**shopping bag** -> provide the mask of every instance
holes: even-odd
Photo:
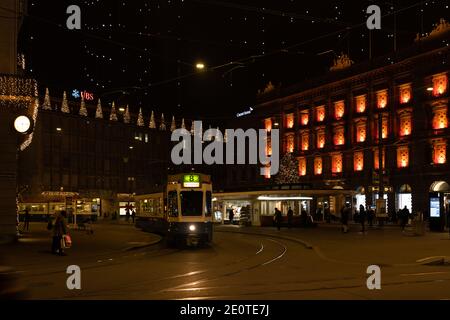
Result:
[[[64,249],[70,248],[72,245],[72,241],[70,235],[63,235],[61,241],[61,247]]]

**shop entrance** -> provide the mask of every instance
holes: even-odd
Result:
[[[396,204],[396,211],[403,209],[406,205],[406,207],[412,214],[412,191],[411,187],[407,184],[401,185],[396,196],[397,199]]]

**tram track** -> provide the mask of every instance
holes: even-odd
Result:
[[[67,295],[63,297],[59,297],[59,299],[81,299],[94,298],[99,296],[109,298],[119,296],[123,296],[123,291],[131,291],[135,294],[143,293],[147,294],[155,295],[196,291],[199,285],[203,285],[210,282],[237,275],[243,272],[266,266],[277,261],[287,254],[287,247],[279,241],[273,239],[269,238],[258,239],[257,243],[259,246],[258,250],[243,258],[223,265],[217,268],[201,268],[193,271],[175,274],[155,279],[143,280],[135,281],[119,288],[112,287],[101,289],[81,292],[76,295]],[[168,286],[162,286],[153,292],[149,292],[149,288],[167,281],[183,281],[200,275],[200,278],[184,283]],[[267,253],[268,247],[271,247],[271,251],[276,251],[266,256],[263,255]],[[257,259],[257,262],[253,262],[252,259]],[[180,253],[180,251],[174,253]]]

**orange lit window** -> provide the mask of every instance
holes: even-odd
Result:
[[[343,115],[344,117],[345,109],[345,105],[344,101],[339,101],[334,103],[334,109],[335,119],[338,120],[342,119]]]
[[[306,110],[306,112],[302,112],[300,116],[301,125],[305,126],[308,125],[309,121],[309,114]]]
[[[287,114],[286,116],[285,125],[286,123],[286,128],[290,129],[294,127],[294,115],[292,112],[291,114]]]
[[[366,95],[360,95],[355,98],[356,102],[356,109],[357,113],[361,113],[365,112],[366,108]]]
[[[435,75],[432,80],[433,82],[433,94],[434,96],[438,96],[443,94],[447,91],[448,79],[446,74],[441,74],[439,75]]]
[[[332,158],[332,173],[341,173],[343,170],[343,159],[342,154],[338,153],[340,154],[333,154],[331,158]]]
[[[264,176],[266,179],[270,179],[271,177],[270,170],[270,166],[266,167],[265,168],[265,172]]]
[[[322,162],[322,158],[320,157],[316,157],[314,160],[314,171],[315,175],[321,175],[323,170]]]
[[[401,85],[399,88],[400,104],[405,104],[410,102],[412,95],[411,85],[409,84],[404,84],[406,85]]]
[[[345,143],[345,136],[344,131],[345,133],[344,127],[336,127],[334,130],[334,135],[333,139],[334,145],[338,146],[340,145],[344,145]]]
[[[294,152],[294,135],[291,134],[286,136],[286,152],[290,153]]]
[[[382,109],[386,107],[388,103],[388,90],[381,90],[376,93],[377,105],[377,107],[380,109]]]
[[[405,168],[409,166],[409,147],[407,146],[399,146],[397,149],[397,164],[398,168]]]
[[[376,148],[373,150],[374,154],[374,166],[375,170],[378,170],[379,168],[379,150],[380,149]],[[385,150],[383,147],[382,154],[382,164],[383,170],[385,167]]]
[[[317,148],[320,149],[324,148],[325,144],[325,131],[322,129],[321,129],[317,131]]]
[[[433,142],[433,163],[436,164],[442,164],[446,163],[446,152],[447,144],[445,140],[438,140]]]
[[[299,174],[300,176],[304,176],[306,175],[307,165],[306,158],[302,157],[298,159],[299,169]]]
[[[305,132],[301,132],[301,149],[302,151],[306,151],[309,150],[309,131],[303,131]]]
[[[363,151],[359,151],[354,153],[354,171],[362,171],[364,167],[364,155]]]
[[[443,129],[448,127],[447,111],[447,107],[445,106],[441,106],[443,107],[438,107],[434,109],[433,124],[432,123],[433,129]]]
[[[389,127],[388,118],[384,116],[382,118],[382,139],[386,139],[388,136],[389,131]],[[375,125],[375,135],[376,139],[379,139],[379,132],[378,134],[379,125],[378,118],[376,118],[374,123]]]
[[[272,119],[268,118],[269,119],[265,119],[265,129],[269,132],[271,131],[272,127]]]
[[[400,115],[400,136],[407,136],[411,134],[412,130],[412,120],[411,113],[409,112],[405,112],[401,114]]]
[[[359,143],[365,142],[366,140],[367,135],[366,122],[365,120],[361,120],[356,123],[356,141]]]
[[[267,139],[266,152],[268,156],[272,155],[272,150],[271,137],[267,137]]]
[[[325,118],[325,106],[318,106],[320,107],[316,107],[316,118],[317,122],[323,122]]]

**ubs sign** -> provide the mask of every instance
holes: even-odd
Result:
[[[72,97],[76,99],[78,99],[82,97],[84,98],[84,100],[90,101],[94,100],[94,94],[90,92],[84,91],[80,91],[76,89],[75,89],[73,90],[72,91]]]

